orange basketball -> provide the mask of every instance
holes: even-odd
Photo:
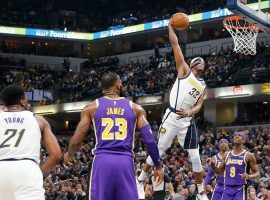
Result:
[[[187,28],[189,24],[189,20],[188,16],[184,13],[179,13],[181,12],[174,14],[172,17],[172,27],[178,30],[183,30]]]

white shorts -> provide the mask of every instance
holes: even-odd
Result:
[[[159,129],[159,136],[158,145],[159,149],[164,150],[164,151],[168,149],[170,147],[175,136],[177,136],[179,142],[181,146],[185,149],[198,149],[198,133],[194,119],[192,117],[188,117],[184,118],[178,120],[177,117],[178,115],[172,112],[168,109],[167,108],[165,115],[164,115],[162,123]]]
[[[0,180],[0,200],[45,200],[43,185],[43,176],[39,166],[35,162],[28,160],[21,160],[19,161],[0,161],[0,173],[1,171]]]

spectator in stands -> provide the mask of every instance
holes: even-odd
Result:
[[[260,191],[257,196],[258,198],[262,200],[266,200],[270,199],[270,195],[268,190],[267,190],[266,186],[262,184],[261,186],[260,184],[259,191]]]
[[[196,195],[195,190],[196,192],[196,187],[193,183],[192,185],[189,185],[188,188],[188,197],[187,195],[186,200],[196,200]]]

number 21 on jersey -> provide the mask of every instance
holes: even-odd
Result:
[[[17,129],[7,129],[4,134],[5,137],[6,135],[6,137],[3,142],[0,143],[0,148],[11,147],[9,146],[14,147],[18,147],[24,134],[25,130],[26,129],[22,129],[19,133]],[[16,138],[17,136],[17,139],[15,141],[11,139],[15,138],[14,137]]]
[[[110,118],[102,118],[102,126],[106,127],[105,128],[102,133],[102,140],[124,140],[127,136],[127,121],[123,118],[117,118],[114,120]],[[120,131],[112,132],[111,131],[111,130],[114,126],[118,127],[118,130]]]

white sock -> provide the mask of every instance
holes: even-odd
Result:
[[[139,181],[145,181],[146,177],[147,177],[147,173],[145,172],[143,171],[145,170],[142,170],[138,178]]]
[[[202,182],[201,184],[197,184],[198,189],[198,193],[202,193],[204,190],[204,184]]]

